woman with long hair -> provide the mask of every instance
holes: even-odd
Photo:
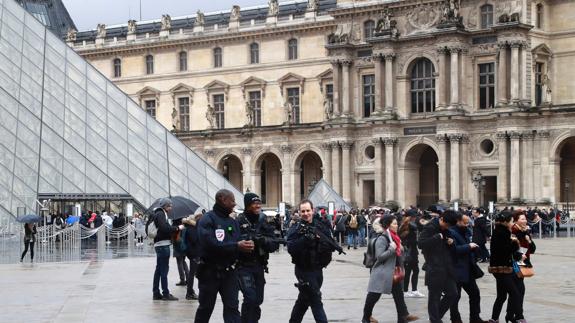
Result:
[[[520,302],[520,292],[515,280],[516,274],[513,268],[513,261],[516,259],[519,248],[519,242],[516,237],[511,235],[511,229],[513,225],[513,218],[510,212],[504,211],[495,216],[495,227],[492,235],[490,248],[491,254],[489,272],[495,277],[497,294],[493,307],[491,323],[498,323],[500,314],[504,303],[509,295],[508,306],[508,312],[505,318],[506,322],[526,323]]]
[[[536,246],[531,236],[531,231],[528,225],[526,214],[523,210],[518,210],[513,213],[514,226],[513,224],[511,233],[519,240],[520,251],[524,257],[523,263],[524,267],[533,268],[530,257],[536,250]],[[519,302],[522,310],[523,309],[523,305],[525,293],[525,289],[524,278],[521,278],[515,274],[514,278],[519,292]],[[511,310],[508,305],[506,318],[515,319],[512,315]]]
[[[397,217],[390,215],[383,217],[380,221],[381,227],[375,230],[378,237],[375,243],[375,263],[371,269],[368,287],[368,292],[365,303],[363,313],[362,323],[373,323],[378,321],[372,318],[373,308],[380,298],[382,294],[392,294],[395,304],[398,317],[398,323],[410,322],[418,319],[418,317],[409,314],[404,298],[403,291],[403,280],[401,279],[394,281],[394,274],[397,266],[403,270],[403,248],[401,243],[401,239],[398,234],[398,226]]]
[[[25,248],[21,256],[20,262],[23,262],[23,260],[28,251],[29,250],[30,250],[31,262],[33,262],[34,256],[34,244],[36,240],[36,236],[37,232],[36,225],[33,223],[25,223],[24,226],[25,235],[24,238],[24,246]]]
[[[417,225],[415,221],[417,220],[417,212],[413,209],[408,211],[402,222],[402,223],[399,229],[399,233],[405,252],[404,260],[405,272],[404,284],[403,288],[405,297],[415,297],[419,298],[426,296],[417,290],[419,267],[417,241]],[[411,280],[412,290],[409,292],[409,284]]]

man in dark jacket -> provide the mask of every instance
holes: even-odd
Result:
[[[155,209],[152,221],[153,221],[157,229],[157,234],[154,240],[154,246],[157,258],[156,268],[154,273],[153,286],[153,300],[179,300],[170,293],[168,287],[168,283],[169,261],[171,252],[170,248],[171,244],[171,238],[172,234],[184,228],[183,225],[176,227],[171,225],[168,220],[168,215],[172,208],[172,201],[167,198],[162,198],[159,203],[159,207]],[[160,295],[159,285],[161,280],[162,293]]]
[[[480,291],[476,283],[476,279],[483,276],[483,272],[476,264],[475,253],[478,249],[478,245],[471,241],[471,232],[469,228],[469,217],[463,214],[458,221],[456,226],[452,226],[449,230],[449,234],[454,242],[451,249],[455,260],[454,264],[457,283],[457,300],[450,307],[451,323],[463,323],[458,308],[458,303],[461,296],[461,289],[465,290],[469,297],[470,313],[470,323],[488,323],[480,318]]]
[[[472,211],[473,221],[474,219],[473,228],[473,242],[477,244],[478,248],[475,255],[482,262],[489,262],[489,252],[486,246],[487,238],[491,236],[490,232],[486,217],[482,214],[480,208],[474,208]]]
[[[218,293],[220,294],[223,304],[223,315],[225,323],[240,323],[240,317],[238,296],[239,292],[236,267],[239,252],[249,253],[255,249],[253,241],[240,240],[240,229],[237,221],[230,216],[236,204],[234,195],[230,190],[222,189],[217,192],[215,197],[216,201],[212,211],[206,213],[199,222],[198,227],[200,263],[197,270],[199,293],[199,304],[195,318],[195,323],[208,323],[214,308]]]
[[[187,281],[187,285],[186,300],[197,300],[198,297],[193,288],[194,284],[194,278],[197,268],[199,260],[199,241],[197,229],[197,225],[202,215],[200,212],[199,214],[190,216],[182,221],[185,226],[185,232],[186,248],[185,253],[190,262],[189,273]]]
[[[425,258],[425,283],[428,287],[428,312],[431,323],[441,323],[444,315],[457,298],[457,288],[450,247],[453,243],[453,239],[448,237],[448,231],[449,227],[455,225],[458,219],[458,213],[452,210],[448,210],[438,217],[434,218],[427,223],[420,234],[418,244]]]

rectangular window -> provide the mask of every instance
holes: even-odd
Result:
[[[225,127],[225,114],[224,110],[225,106],[224,102],[225,98],[224,94],[220,94],[216,95],[213,95],[214,110],[215,116],[216,128],[219,129],[224,129]]]
[[[288,42],[288,60],[294,60],[298,59],[298,41],[295,39],[290,39]]]
[[[479,109],[489,109],[493,108],[495,104],[494,100],[495,86],[495,63],[487,63],[483,64],[479,64],[479,94],[480,100],[479,105]]]
[[[298,88],[288,88],[287,91],[288,102],[291,104],[292,108],[292,123],[296,124],[300,124],[301,123],[300,116],[301,118],[300,103],[300,89]]]
[[[544,64],[539,62],[537,62],[535,68],[535,104],[536,106],[540,106],[542,102],[543,94],[543,72]]]
[[[262,121],[261,100],[261,92],[259,91],[252,91],[250,92],[249,93],[249,100],[250,104],[253,109],[254,113],[253,118],[253,122],[254,126],[258,127],[262,125]]]
[[[222,49],[218,47],[214,49],[214,66],[215,68],[219,68],[222,67]]]
[[[178,104],[180,120],[180,130],[187,131],[191,130],[190,129],[190,112],[189,101],[190,103],[189,97],[180,97],[182,98],[178,98]]]
[[[187,53],[188,52],[180,52],[179,57],[179,69],[182,73],[183,72],[188,70]]]
[[[363,117],[370,117],[371,113],[375,110],[375,75],[362,75],[363,99]]]
[[[333,105],[333,84],[327,84],[325,90],[327,100],[331,102]]]
[[[145,103],[145,108],[147,113],[155,119],[156,117],[156,100],[146,100]]]

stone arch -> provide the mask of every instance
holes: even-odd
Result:
[[[412,54],[406,58],[405,63],[400,70],[402,76],[409,77],[412,69],[416,62],[421,58],[426,58],[430,60],[433,65],[436,74],[439,70],[438,61],[438,57],[432,54],[427,51],[421,51]]]
[[[439,147],[435,141],[430,139],[426,137],[420,137],[414,139],[407,143],[405,147],[404,147],[400,156],[400,162],[405,163],[408,157],[408,153],[409,153],[411,149],[417,145],[422,144],[429,146],[433,149],[438,156],[440,155]]]
[[[427,207],[438,202],[439,198],[439,152],[434,142],[426,138],[422,140],[414,140],[407,145],[402,153],[401,157],[404,187],[404,201],[405,205],[418,205],[422,207]]]
[[[260,166],[262,161],[262,157],[267,154],[270,153],[274,155],[279,159],[282,164],[282,169],[283,167],[283,162],[280,156],[282,156],[281,152],[276,148],[274,147],[264,147],[254,153],[251,164],[250,166],[252,170],[256,170]]]
[[[222,152],[217,158],[216,168],[218,172],[228,180],[234,187],[240,191],[243,191],[244,182],[243,180],[244,166],[242,160],[236,152]]]
[[[296,201],[307,197],[310,192],[310,190],[323,176],[323,171],[324,164],[321,156],[321,152],[310,147],[303,147],[293,156],[295,156],[292,169],[293,173],[294,198]]]
[[[280,156],[283,156],[274,149],[262,149],[255,156],[253,164],[252,172],[254,187],[253,186],[254,192],[260,195],[263,205],[267,207],[277,207],[283,198],[283,166]]]
[[[551,147],[550,169],[553,175],[552,178],[553,182],[554,202],[567,202],[571,203],[575,202],[575,130],[570,130],[564,132],[555,139]]]

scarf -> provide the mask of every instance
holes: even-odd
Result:
[[[389,233],[391,237],[397,246],[396,250],[396,254],[398,257],[401,256],[401,239],[397,233],[392,231],[393,230],[388,230]]]

